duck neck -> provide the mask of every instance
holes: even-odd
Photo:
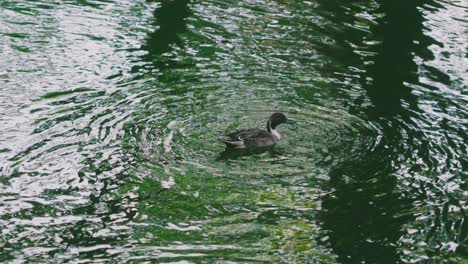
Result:
[[[269,120],[267,124],[267,131],[279,139],[281,138],[281,136],[279,132],[274,128],[272,128],[271,124],[271,120]]]
[[[268,120],[267,125],[267,131],[271,133],[272,131],[271,124],[271,120]]]

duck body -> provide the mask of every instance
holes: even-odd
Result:
[[[273,145],[280,140],[281,136],[279,132],[276,130],[276,126],[283,123],[287,123],[292,124],[294,121],[290,119],[287,119],[285,115],[281,113],[274,113],[269,119],[267,125],[267,129],[252,128],[240,130],[233,133],[227,134],[220,138],[221,141],[225,143],[227,147],[240,148],[263,147],[269,147]]]
[[[252,128],[250,129],[246,129],[237,131],[226,135],[222,138],[219,139],[224,142],[227,146],[232,147],[238,148],[255,147],[266,147],[274,145],[280,138],[269,132],[265,130],[257,128]]]

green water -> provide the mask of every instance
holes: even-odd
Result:
[[[15,1],[2,0],[0,10],[0,261],[8,263],[35,262],[77,262],[282,263],[464,263],[468,260],[467,229],[467,161],[468,96],[467,91],[468,7],[465,1],[364,0],[360,1],[317,0],[200,1],[178,0],[150,1],[99,1],[95,0]],[[222,133],[248,127],[264,127],[271,112],[282,111],[299,122],[294,127],[281,126],[282,141],[270,150],[227,152],[217,138]],[[162,191],[162,185],[174,181],[173,187]]]

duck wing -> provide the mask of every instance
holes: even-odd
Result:
[[[261,129],[255,128],[251,128],[253,129],[246,129],[237,131],[233,133],[227,134],[226,137],[228,137],[233,140],[243,140],[249,138],[253,138],[264,137],[269,133],[266,131]]]

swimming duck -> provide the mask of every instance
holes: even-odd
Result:
[[[281,137],[280,133],[276,129],[277,126],[284,123],[289,124],[295,123],[295,121],[286,117],[283,113],[273,113],[270,117],[267,123],[267,130],[257,128],[253,128],[236,131],[236,132],[224,135],[220,140],[225,143],[229,147],[239,148],[254,147],[266,147],[274,145]]]

